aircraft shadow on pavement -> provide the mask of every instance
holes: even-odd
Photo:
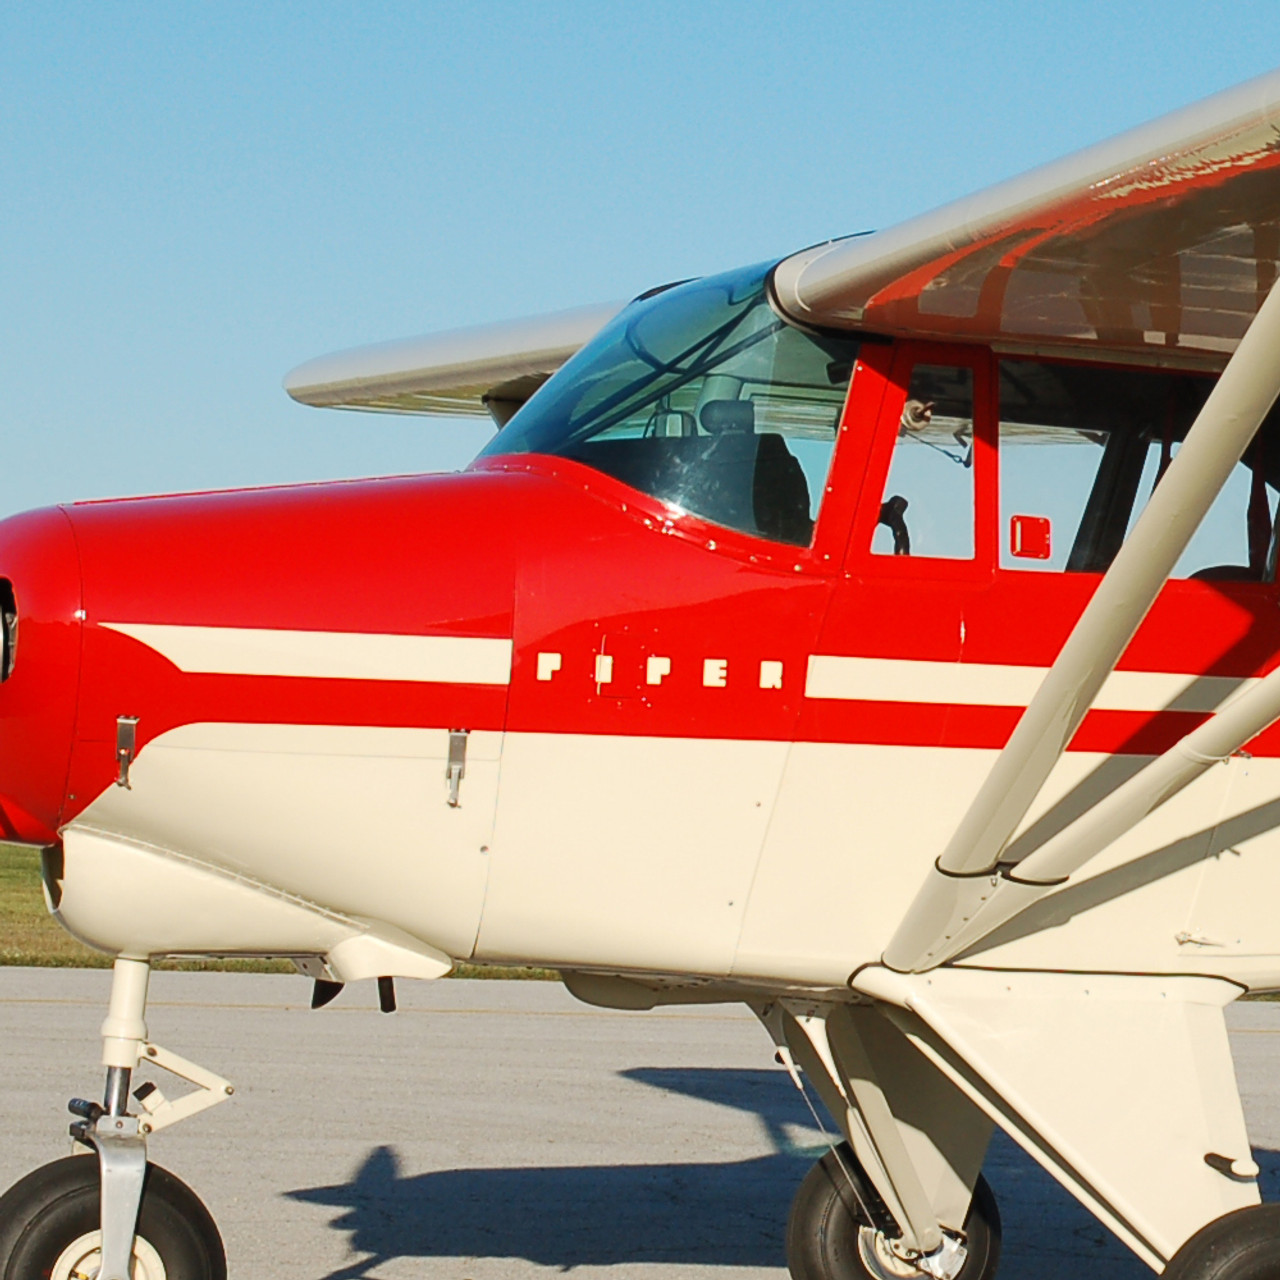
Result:
[[[515,1258],[558,1269],[647,1263],[734,1268],[785,1266],[785,1226],[792,1196],[820,1150],[795,1138],[816,1139],[813,1120],[785,1074],[779,1070],[640,1068],[619,1073],[628,1080],[756,1115],[773,1151],[750,1159],[676,1163],[450,1169],[405,1176],[394,1147],[373,1147],[349,1183],[290,1191],[290,1199],[343,1210],[329,1223],[334,1230],[350,1233],[350,1251],[363,1257],[329,1274],[324,1280],[358,1280],[395,1258]],[[1006,1229],[1002,1280],[1076,1276],[1083,1264],[1097,1280],[1137,1280],[1152,1274],[1012,1143],[997,1133],[984,1171],[996,1192]],[[1258,1150],[1265,1199],[1280,1194],[1280,1153]]]

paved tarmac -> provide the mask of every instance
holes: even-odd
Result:
[[[580,1280],[785,1280],[784,1229],[790,1198],[822,1144],[822,1135],[772,1054],[767,1036],[748,1012],[731,1007],[615,1014],[578,1004],[558,984],[454,981],[400,984],[401,1012],[379,1014],[371,983],[351,988],[323,1012],[308,1010],[310,983],[288,975],[156,973],[148,1021],[153,1040],[234,1080],[235,1098],[154,1138],[150,1154],[191,1184],[210,1207],[225,1237],[232,1280],[533,1280],[569,1272]],[[97,1030],[106,1008],[107,972],[0,969],[0,1104],[9,1130],[0,1150],[0,1187],[67,1150],[65,1101],[100,1091]],[[1001,1280],[1136,1280],[1151,1274],[1017,1149],[999,1137],[986,1166],[1006,1224]],[[1238,1071],[1268,1198],[1280,1198],[1280,1091],[1270,1085],[1280,1053],[1280,1005],[1251,1004],[1230,1010]]]

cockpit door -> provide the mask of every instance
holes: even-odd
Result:
[[[994,561],[995,467],[989,354],[981,349],[902,343],[880,351],[880,395],[873,395],[870,377],[851,402],[839,466],[860,467],[863,475],[841,575],[807,664],[804,700],[734,967],[743,976],[782,972],[800,981],[842,981],[856,964],[877,957],[989,762],[984,752],[947,750],[981,731],[984,692],[964,667],[967,609],[990,585]]]
[[[829,597],[832,576],[805,568],[751,565],[748,557],[660,533],[622,515],[614,521],[585,534],[544,538],[522,566],[516,613],[516,647],[490,876],[476,955],[485,961],[535,957],[545,964],[727,974],[803,695],[804,665]]]

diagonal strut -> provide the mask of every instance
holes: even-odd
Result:
[[[941,943],[953,937],[994,889],[993,877],[1007,845],[1218,494],[1280,393],[1280,289],[1271,289],[1130,535],[1126,540],[885,951],[885,964],[909,972],[931,967]]]

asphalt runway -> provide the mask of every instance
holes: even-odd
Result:
[[[400,1013],[380,1015],[371,983],[348,989],[325,1011],[309,1011],[310,984],[299,976],[159,973],[154,976],[148,1022],[153,1040],[234,1080],[236,1097],[155,1137],[150,1155],[191,1184],[209,1206],[223,1231],[233,1280],[530,1280],[570,1272],[581,1280],[785,1280],[784,1229],[790,1198],[824,1141],[753,1016],[733,1006],[617,1014],[580,1005],[556,983],[454,981],[400,984]],[[101,1092],[98,1028],[105,1011],[109,973],[0,968],[0,1099],[9,1132],[0,1152],[0,1187],[67,1150],[65,1100]],[[1009,1142],[998,1137],[986,1167],[1006,1224],[1001,1280],[1132,1280],[1152,1274]],[[1280,1092],[1271,1083],[1280,1054],[1280,1005],[1251,1004],[1230,1010],[1237,1067],[1268,1199],[1280,1198]]]

